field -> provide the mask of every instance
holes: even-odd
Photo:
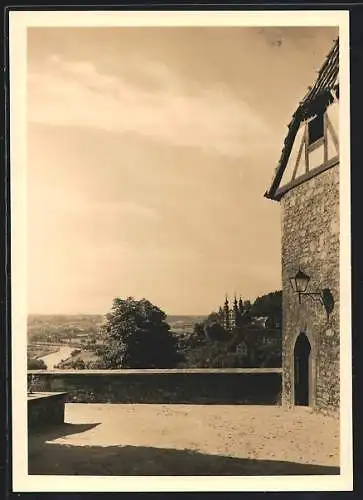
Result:
[[[28,320],[28,338],[29,342],[42,341],[57,342],[63,340],[68,340],[75,337],[80,334],[89,334],[90,336],[97,335],[100,326],[103,321],[103,315],[29,315]]]
[[[80,349],[78,353],[71,355],[62,361],[60,359],[59,364],[55,365],[59,368],[63,369],[74,368],[76,367],[75,363],[84,362],[84,363],[95,362],[100,358],[96,355],[93,351]]]

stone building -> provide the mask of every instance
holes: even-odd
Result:
[[[306,405],[331,412],[339,408],[339,338],[339,119],[339,40],[337,39],[322,66],[315,82],[297,108],[289,125],[282,152],[273,180],[265,196],[281,203],[282,215],[282,272],[283,294],[283,373],[282,402],[286,405]]]

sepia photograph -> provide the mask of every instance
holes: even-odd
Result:
[[[349,46],[348,15],[345,11],[263,12],[57,12],[23,11],[10,14],[10,109],[11,143],[13,459],[14,491],[84,491],[273,490],[352,489],[350,269]]]

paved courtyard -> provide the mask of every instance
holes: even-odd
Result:
[[[29,438],[29,474],[102,475],[279,475],[302,474],[339,474],[339,422],[331,418],[311,413],[308,408],[299,407],[289,410],[274,406],[187,405],[97,404],[66,404],[65,425],[32,434]]]

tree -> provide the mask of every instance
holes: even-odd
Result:
[[[224,341],[228,339],[228,334],[224,328],[217,322],[212,323],[208,324],[205,327],[205,332],[208,339],[208,340],[213,341]]]
[[[47,365],[45,363],[42,359],[34,359],[28,358],[27,363],[27,369],[30,370],[45,370],[47,369]]]
[[[250,311],[252,306],[251,305],[251,301],[249,300],[245,300],[243,303],[243,304],[245,311]]]
[[[282,291],[276,291],[264,295],[260,297],[257,297],[252,307],[252,314],[255,316],[267,316],[273,318],[281,324],[282,316]]]
[[[178,353],[176,339],[170,331],[170,327],[167,323],[165,313],[146,299],[137,300],[130,297],[126,299],[115,298],[111,310],[106,316],[106,321],[101,327],[104,338],[104,343],[100,351],[102,367],[111,369],[122,368],[174,368],[179,362],[182,356]]]
[[[208,326],[220,322],[220,318],[219,314],[213,311],[208,316],[203,322],[205,326]]]
[[[189,347],[193,348],[203,344],[206,342],[206,337],[203,323],[199,322],[195,323],[192,335],[190,336]]]

